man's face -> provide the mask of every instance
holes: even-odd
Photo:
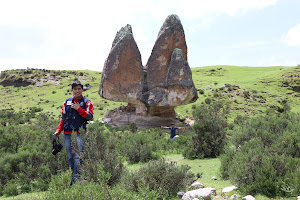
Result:
[[[72,89],[72,91],[75,99],[76,98],[80,98],[82,95],[83,90],[80,85],[76,86]]]

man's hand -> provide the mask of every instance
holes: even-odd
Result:
[[[79,102],[75,103],[72,103],[71,108],[76,109],[74,110],[78,110],[78,109],[80,106]]]
[[[53,135],[56,135],[54,136],[59,137],[59,135],[60,133],[56,131]]]
[[[56,132],[52,135],[52,140],[55,141],[57,140],[55,139],[59,137],[59,133],[57,132]]]

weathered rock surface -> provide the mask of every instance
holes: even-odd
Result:
[[[110,110],[106,112],[104,121],[109,124],[113,126],[126,126],[130,124],[131,122],[135,122],[137,126],[137,127],[144,128],[155,127],[160,126],[166,124],[171,124],[175,121],[173,117],[166,117],[154,116],[146,115],[148,116],[137,115],[134,107],[130,107],[133,109],[129,111],[128,106],[121,106],[121,107],[111,110]]]
[[[244,197],[243,196],[242,200],[256,200],[253,196],[249,195],[248,195]]]
[[[235,186],[229,186],[231,187],[226,187],[222,189],[222,193],[228,193],[234,191],[232,190],[236,190],[239,189]]]
[[[148,88],[151,88],[152,82],[156,84],[161,84],[161,85],[153,88],[144,93],[141,99],[146,105],[151,106],[156,106],[173,107],[188,104],[195,101],[197,98],[197,91],[195,88],[192,78],[192,73],[188,64],[183,57],[183,53],[181,49],[175,48],[172,54],[170,62],[168,66],[166,76],[165,74],[164,80],[155,80],[153,77],[151,82],[148,78]],[[157,81],[163,81],[160,83]]]
[[[99,92],[100,96],[114,101],[133,103],[139,104],[137,99],[138,95],[141,91],[143,86],[143,69],[140,52],[135,41],[133,37],[131,26],[127,25],[120,30],[116,35],[110,52],[108,57],[105,62],[103,70]]]
[[[185,193],[183,192],[178,192],[177,195],[182,197]]]
[[[112,45],[112,48],[107,59],[106,59],[102,75],[99,91],[100,96],[110,100],[122,102],[128,102],[128,106],[107,112],[105,116],[106,121],[110,121],[110,124],[117,126],[125,126],[134,121],[138,127],[157,127],[163,125],[168,125],[175,122],[176,115],[174,107],[191,103],[197,100],[198,96],[192,78],[192,73],[187,61],[187,49],[183,27],[177,15],[169,15],[160,30],[151,55],[145,67],[143,67],[139,50],[133,36],[130,24],[124,27],[117,33]]]
[[[198,182],[194,182],[191,186],[191,187],[193,190],[197,189],[204,188],[204,185],[202,183]]]
[[[238,196],[235,194],[234,194],[228,199],[233,200],[238,199]]]
[[[170,62],[172,54],[175,48],[181,49],[183,52],[183,57],[186,62],[187,60],[187,47],[183,27],[177,14],[168,16],[160,30],[156,41],[151,54],[150,58],[149,58],[146,66],[147,72],[148,89],[150,90],[157,87],[163,87],[166,76],[167,76],[168,66]]]
[[[182,198],[182,200],[192,200],[196,198],[202,198],[204,200],[209,200],[211,197],[211,195],[216,195],[216,189],[207,187],[208,188],[205,188],[189,191],[184,194]]]

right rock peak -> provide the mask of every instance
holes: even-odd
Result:
[[[187,47],[183,27],[179,18],[177,15],[169,15],[162,26],[160,30],[156,41],[154,46],[150,57],[146,65],[147,75],[147,81],[148,89],[152,89],[158,87],[163,87],[166,75],[168,70],[168,66],[170,62],[172,54],[175,48],[182,49],[182,55],[184,60],[187,61]]]

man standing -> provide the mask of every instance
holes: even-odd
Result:
[[[86,98],[82,96],[83,90],[83,84],[77,80],[72,83],[72,88],[73,96],[65,101],[62,107],[62,115],[57,129],[54,134],[58,137],[61,131],[64,130],[64,140],[68,158],[68,162],[71,168],[72,172],[72,179],[70,185],[72,185],[80,176],[78,170],[77,165],[81,163],[80,157],[76,153],[72,152],[71,137],[72,132],[77,133],[77,142],[79,151],[82,152],[84,151],[84,148],[79,129],[84,128],[86,134],[86,126],[88,121],[93,119],[93,105],[91,101]]]
[[[174,140],[176,136],[176,129],[182,129],[185,127],[176,127],[174,123],[172,123],[171,126],[167,127],[163,126],[160,127],[163,128],[169,128],[170,130],[170,139]]]

